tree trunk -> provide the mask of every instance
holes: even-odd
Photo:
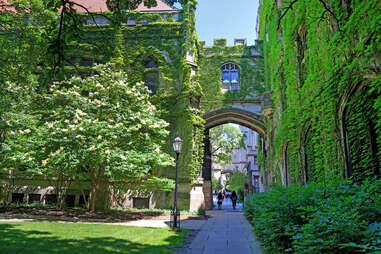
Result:
[[[90,211],[92,212],[96,211],[105,210],[109,208],[110,193],[109,192],[108,178],[104,175],[104,166],[101,166],[96,169],[91,171],[91,206]]]

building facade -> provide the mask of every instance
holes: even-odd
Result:
[[[265,91],[262,49],[262,44],[259,40],[252,46],[246,46],[246,39],[235,39],[235,46],[226,46],[226,39],[217,39],[211,47],[197,40],[195,24],[195,16],[196,0],[183,1],[182,9],[177,9],[162,0],[158,0],[158,5],[149,9],[142,4],[135,10],[124,12],[117,16],[109,10],[106,1],[77,0],[73,8],[77,11],[78,21],[83,23],[83,34],[73,38],[64,48],[61,56],[44,58],[42,52],[48,52],[48,47],[43,43],[26,51],[28,60],[20,61],[32,67],[41,85],[48,85],[57,80],[64,80],[73,75],[91,75],[93,64],[112,62],[127,73],[130,83],[144,81],[151,91],[151,102],[165,113],[162,117],[170,123],[170,136],[162,150],[172,153],[171,140],[178,134],[184,141],[179,166],[179,208],[196,210],[201,207],[210,208],[206,203],[211,193],[211,172],[203,166],[208,164],[208,147],[205,143],[209,128],[229,122],[242,124],[258,132],[257,138],[248,140],[249,149],[246,153],[246,163],[240,158],[236,160],[238,167],[246,167],[249,172],[261,172],[261,168],[256,167],[255,143],[264,138],[264,128],[262,124],[262,98]],[[54,178],[38,177],[18,172],[2,171],[2,199],[12,202],[28,202],[53,203],[64,194],[66,206],[81,206],[91,197],[89,191],[90,183],[85,180],[80,183],[59,183]],[[133,196],[123,202],[123,206],[169,208],[173,201],[173,192],[153,192],[145,196]],[[40,24],[37,18],[46,18],[40,13],[32,17],[31,13],[23,13],[31,18],[20,19],[20,23],[25,22],[25,27],[31,27],[31,31]],[[171,167],[153,169],[154,174],[159,177],[175,178],[175,170]],[[109,195],[105,195],[99,203],[102,208],[116,205],[111,196],[116,193],[109,189]],[[3,35],[11,40],[1,40],[3,46],[16,38],[12,30],[3,30]],[[65,67],[51,79],[50,70],[62,60]],[[3,52],[11,55],[2,54],[2,65],[12,66],[12,52]],[[1,11],[7,11],[11,18],[21,16],[15,7],[7,7]],[[222,119],[210,121],[208,115],[223,111]],[[3,76],[11,77],[6,68],[1,68]],[[226,115],[225,112],[233,112],[235,116]],[[114,17],[118,18],[116,27]]]

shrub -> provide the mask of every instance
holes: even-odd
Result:
[[[243,202],[244,198],[244,186],[246,182],[247,178],[247,175],[244,173],[237,170],[234,170],[231,176],[230,180],[227,181],[227,187],[233,191],[235,191],[238,197],[238,202]]]
[[[298,186],[284,187],[274,186],[271,192],[265,193],[257,193],[246,198],[244,211],[247,217],[253,224],[254,230],[263,243],[264,250],[268,253],[368,253],[381,252],[381,180],[376,181],[366,181],[360,185],[345,183],[334,185],[311,184],[303,187]]]

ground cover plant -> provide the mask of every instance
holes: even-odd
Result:
[[[82,224],[66,223],[44,222],[40,223],[32,222],[0,222],[0,253],[58,253],[62,254],[69,253],[93,253],[91,254],[101,253],[169,253],[171,248],[178,246],[184,240],[187,230],[180,232],[171,231],[166,228],[143,228],[124,226],[93,224]]]
[[[381,180],[375,181],[366,181],[360,185],[351,185],[347,183],[325,185],[321,184],[311,184],[307,186],[275,187],[271,192],[254,194],[246,198],[244,212],[252,224],[257,236],[261,239],[266,253],[335,253],[381,253]]]

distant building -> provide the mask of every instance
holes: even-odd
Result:
[[[263,184],[263,177],[261,172],[259,172],[258,161],[258,133],[251,129],[244,126],[239,126],[240,129],[245,136],[245,141],[246,148],[241,148],[237,147],[233,150],[232,155],[232,164],[224,165],[219,164],[215,163],[212,164],[213,176],[217,179],[223,184],[229,179],[231,173],[235,170],[245,173],[247,173],[250,178],[251,186],[249,186],[250,192],[260,192],[264,191]]]

